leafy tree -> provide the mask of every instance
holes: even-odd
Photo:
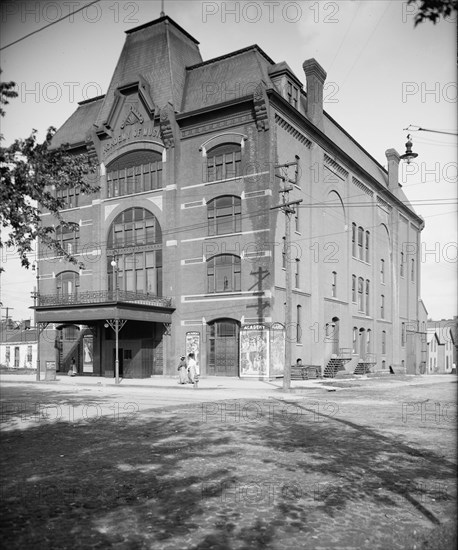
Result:
[[[457,12],[458,8],[458,0],[408,0],[408,4],[416,4],[418,7],[418,11],[415,16],[415,26],[427,20],[431,21],[435,24],[441,17],[443,18],[451,16],[453,12]]]
[[[40,211],[47,210],[54,216],[62,227],[69,228],[78,225],[64,221],[60,212],[65,206],[65,200],[55,192],[70,187],[79,187],[81,193],[91,194],[99,189],[93,184],[91,176],[95,170],[95,164],[88,153],[73,154],[67,147],[52,148],[52,139],[56,131],[55,127],[49,127],[44,143],[38,143],[36,129],[25,139],[19,139],[7,148],[0,147],[0,220],[8,235],[5,241],[0,235],[0,247],[13,247],[18,254],[22,265],[27,268],[31,265],[28,256],[37,240],[72,263],[77,263],[76,258],[63,249],[56,237],[54,227],[46,227],[41,224]],[[8,105],[8,99],[17,97],[13,82],[0,83],[0,114],[4,117],[3,105]]]

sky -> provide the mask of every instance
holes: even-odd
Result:
[[[400,182],[415,211],[425,219],[420,253],[421,269],[421,296],[431,319],[449,318],[457,314],[457,153],[456,136],[436,132],[457,132],[456,19],[443,20],[434,26],[430,21],[414,27],[415,8],[400,0],[274,1],[208,2],[164,0],[165,12],[199,41],[203,59],[207,60],[256,43],[276,62],[286,61],[300,80],[305,84],[302,62],[314,56],[328,74],[324,92],[325,110],[382,165],[386,166],[385,150],[393,147],[401,154],[405,153],[406,129],[410,124],[435,132],[411,131],[417,160],[409,165],[401,163]],[[160,17],[161,2],[154,0],[103,0],[86,8],[91,1],[15,1],[4,1],[1,8],[0,61],[3,81],[15,81],[19,95],[6,108],[6,115],[0,122],[5,146],[37,129],[42,139],[48,126],[61,126],[77,107],[77,102],[105,93],[122,49],[126,31]],[[1,261],[6,271],[1,276],[2,316],[6,307],[15,308],[9,313],[15,320],[33,318],[31,292],[36,282],[34,273],[20,267],[15,251],[3,249]],[[42,30],[47,25],[83,7],[81,11]],[[37,30],[34,34],[10,46],[15,41]]]

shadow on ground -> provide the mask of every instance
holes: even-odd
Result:
[[[151,416],[99,418],[77,422],[41,423],[22,430],[12,430],[3,434],[1,515],[3,546],[9,548],[60,549],[112,548],[127,549],[175,549],[348,548],[411,548],[413,530],[430,529],[452,516],[457,500],[452,488],[456,474],[455,466],[436,453],[413,448],[365,426],[328,416],[295,404],[279,404],[274,415],[272,401],[258,402],[262,415],[250,402],[232,401],[227,415],[219,415],[222,403],[151,411]]]

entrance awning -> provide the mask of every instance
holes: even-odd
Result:
[[[108,319],[122,319],[149,322],[172,323],[172,314],[175,309],[170,298],[158,297],[123,291],[104,291],[100,292],[86,292],[64,295],[39,295],[38,304],[34,307],[36,314],[36,323],[62,323],[87,324],[92,321],[100,321]]]

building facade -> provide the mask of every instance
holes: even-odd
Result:
[[[427,374],[447,374],[456,373],[457,355],[457,342],[456,337],[458,322],[456,317],[448,320],[443,319],[439,321],[428,320],[427,325],[428,356],[427,365]]]
[[[117,350],[121,377],[175,375],[177,360],[183,352],[195,351],[201,375],[262,377],[282,374],[284,345],[306,365],[318,365],[328,376],[343,368],[350,372],[396,369],[405,372],[419,372],[422,359],[418,339],[420,267],[417,257],[423,221],[411,208],[398,181],[399,154],[393,149],[386,151],[386,170],[323,110],[323,88],[327,74],[314,58],[304,62],[305,86],[285,62],[276,63],[256,45],[203,62],[196,40],[167,16],[127,32],[126,41],[106,95],[83,102],[53,138],[55,146],[68,144],[75,153],[89,150],[97,161],[99,192],[83,196],[76,187],[61,191],[68,205],[63,214],[79,228],[73,232],[55,227],[57,238],[81,261],[77,268],[41,248],[39,256],[39,294],[36,310],[37,322],[51,324],[57,329],[56,352],[58,368],[64,372],[76,351],[81,374],[113,376]],[[285,185],[290,186],[287,201],[302,201],[290,216],[291,242],[285,247],[286,215],[278,208]],[[285,328],[286,268],[292,267],[291,324]],[[46,226],[56,223],[46,211],[41,217]]]

